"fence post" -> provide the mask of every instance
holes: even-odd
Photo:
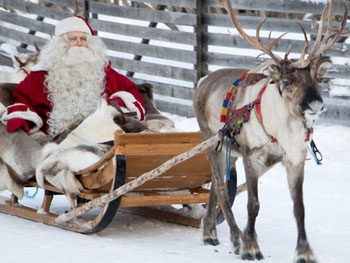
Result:
[[[204,6],[201,0],[197,0],[196,3],[196,9],[195,11],[197,19],[197,26],[196,24],[195,32],[197,40],[197,46],[196,44],[195,49],[197,56],[197,63],[195,67],[197,74],[197,79],[195,84],[194,82],[194,87],[196,87],[198,82],[200,78],[206,74],[208,70],[207,64],[203,62],[203,55],[204,51],[207,51],[207,45],[203,43],[203,34],[208,31],[207,30],[207,26],[203,24],[202,15],[204,12]]]

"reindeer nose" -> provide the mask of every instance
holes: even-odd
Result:
[[[324,102],[318,101],[317,100],[309,103],[308,103],[306,108],[303,113],[304,113],[305,118],[310,120],[314,120],[318,118],[320,114],[326,110],[326,108],[323,103]]]

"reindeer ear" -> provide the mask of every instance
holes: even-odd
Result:
[[[263,70],[263,72],[264,74],[272,79],[277,82],[278,81],[281,79],[281,71],[279,67],[277,65],[273,64],[268,66]]]
[[[25,64],[20,58],[20,54],[16,55],[12,58],[14,58],[13,63],[14,63],[14,67],[17,69],[19,69],[25,65]]]
[[[317,66],[317,77],[320,77],[324,76],[328,69],[332,66],[332,62],[329,57],[322,57],[318,65]]]

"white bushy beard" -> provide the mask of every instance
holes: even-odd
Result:
[[[52,110],[49,116],[48,122],[49,128],[48,133],[53,137],[61,133],[66,129],[79,124],[88,116],[94,112],[100,102],[101,95],[104,89],[104,80],[105,74],[104,69],[105,61],[97,56],[87,48],[83,47],[71,47],[57,62],[50,66],[50,70],[46,78],[46,86],[49,93],[48,98],[52,105]]]

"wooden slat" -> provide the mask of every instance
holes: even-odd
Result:
[[[72,16],[74,14],[71,12],[65,12],[61,10],[53,8],[47,7],[46,6],[40,3],[39,4],[26,1],[18,1],[0,0],[0,6],[4,6],[10,9],[14,9],[21,12],[29,14],[36,14],[44,17],[54,19],[56,20],[60,20],[64,17]]]
[[[160,100],[156,100],[156,105],[159,110],[163,112],[167,112],[181,116],[191,118],[195,116],[192,104],[188,103],[189,104],[184,104],[173,102]],[[189,97],[187,98],[193,98],[191,97],[193,96]]]
[[[139,61],[111,56],[110,58],[114,66],[115,67],[120,70],[127,70],[130,72],[136,72],[141,74],[145,74],[149,76],[158,76],[158,77],[191,82],[196,82],[197,76],[195,69],[183,68],[175,67],[170,65],[160,64],[151,62]]]
[[[130,78],[136,83],[144,83],[146,82],[152,84],[154,93],[155,94],[163,96],[174,97],[178,99],[182,99],[187,100],[191,98],[192,100],[195,90],[194,88],[184,87],[183,87],[178,84],[178,85],[167,84],[166,86],[162,83],[156,82],[151,79],[144,80],[139,77],[132,77],[134,78]],[[171,104],[173,102],[169,101],[164,102],[167,103]],[[193,107],[190,103],[189,106]],[[183,106],[187,106],[188,105],[183,105]]]
[[[175,144],[182,143],[198,143],[202,142],[201,133],[199,132],[171,132],[167,133],[133,133],[121,134],[115,133],[115,144],[120,145],[129,144],[127,145],[136,144],[149,144],[147,143],[167,144],[171,142]]]
[[[242,38],[237,35],[234,36],[226,34],[207,33],[203,35],[203,40],[205,44],[215,46],[220,46],[232,48],[246,49],[248,51],[243,55],[250,56],[256,58],[256,53],[261,53],[253,47],[247,44]],[[289,45],[292,45],[292,52],[300,53],[303,48],[305,43],[303,39],[298,40],[296,39],[281,39],[273,50],[275,52],[281,52],[285,53],[288,49]],[[335,56],[350,56],[350,45],[342,43],[335,43],[332,49],[328,50],[324,55]],[[267,43],[267,38],[261,37],[263,43]],[[309,40],[309,47],[313,46],[314,42]],[[226,52],[225,56],[230,56],[230,52]],[[297,33],[301,34],[300,27]],[[220,55],[220,53],[216,53],[216,55]],[[289,32],[285,30],[284,32]]]
[[[171,6],[178,7],[192,8],[196,8],[196,2],[199,0],[190,0],[192,1],[184,0],[161,0],[163,1],[155,0],[145,0],[147,1],[141,0],[134,0],[133,2],[145,4],[143,3],[151,4],[155,4],[153,5],[159,4]]]
[[[203,203],[207,203],[209,198],[209,191],[208,193],[190,194],[167,195],[160,195],[162,194],[157,195],[137,196],[127,195],[123,196],[121,201],[120,208],[129,207],[152,206],[170,205],[175,204],[184,204]]]
[[[17,216],[23,218],[40,222],[53,226],[54,226],[79,232],[85,232],[89,230],[89,228],[85,228],[83,225],[79,225],[75,224],[74,227],[70,225],[66,224],[67,225],[56,224],[55,220],[57,216],[56,214],[41,214],[37,212],[37,209],[33,209],[25,206],[17,205],[0,204],[0,212]]]
[[[45,45],[43,44],[47,43],[47,39],[37,36],[31,35],[25,32],[14,31],[14,30],[4,27],[0,26],[0,35],[11,35],[11,37],[12,39],[32,46],[36,43],[40,46]]]
[[[169,12],[156,10],[152,10],[143,8],[136,8],[114,5],[95,2],[89,1],[89,12],[100,14],[120,17],[123,18],[137,19],[149,22],[170,23],[181,25],[185,25],[196,26],[197,20],[195,14],[191,14],[176,12]]]
[[[73,7],[75,4],[76,1],[80,7],[83,7],[84,5],[84,1],[86,0],[45,0],[46,5],[48,3],[57,5],[63,7]]]
[[[297,0],[291,1],[269,0],[252,1],[242,0],[236,0],[231,2],[234,9],[248,10],[264,10],[280,12],[285,12],[287,11],[293,13],[299,13],[303,14],[308,13],[316,13],[321,14],[325,3],[322,2]],[[222,7],[214,0],[203,0],[203,6]],[[342,6],[341,1],[335,1],[335,7],[336,13],[340,13]],[[349,10],[350,10],[350,2],[345,2]]]
[[[103,21],[95,19],[88,20],[92,27],[98,31],[107,32],[115,34],[126,35],[132,37],[162,41],[171,43],[175,43],[191,45],[196,45],[196,37],[194,33],[168,30],[157,28],[151,28],[146,26],[148,25],[143,26],[130,24],[126,24],[115,22],[107,21]]]
[[[162,190],[167,189],[168,191],[177,190],[184,190],[191,186],[197,186],[206,184],[210,183],[211,179],[210,177],[205,180],[202,179],[204,178],[197,178],[197,180],[194,179],[196,178],[190,177],[188,178],[186,177],[182,178],[175,179],[171,178],[167,178],[167,179],[162,181],[161,179],[157,180],[152,180],[145,183],[141,186],[132,191],[136,192],[140,192],[147,191],[151,189]]]
[[[174,155],[185,151],[195,146],[197,144],[193,143],[189,144],[186,143],[182,144],[170,143],[166,144],[162,143],[160,144],[149,143],[145,144],[133,144],[129,145],[129,144],[125,145],[125,153],[131,156],[145,156],[146,159],[148,154],[153,154],[156,159],[158,155],[161,160]],[[161,157],[164,156],[163,158]]]
[[[168,60],[172,60],[182,62],[196,64],[196,54],[194,51],[180,50],[172,48],[163,47],[155,46],[148,44],[144,44],[121,41],[113,39],[102,38],[102,39],[106,46],[109,50],[114,51],[128,53],[135,55],[145,56],[160,59]]]
[[[0,16],[2,20],[7,22],[8,23],[15,25],[21,26],[26,25],[27,28],[31,30],[48,34],[52,33],[53,35],[54,29],[54,25],[49,24],[32,18],[24,17],[26,16],[21,16],[1,10],[0,11]],[[11,27],[14,31],[18,29],[14,26]]]
[[[197,174],[201,175],[205,177],[210,174],[210,166],[204,153],[201,155],[199,155],[185,161],[173,167],[167,172],[164,173],[164,177],[167,177],[170,173],[172,177],[180,177],[184,174],[197,175]],[[128,175],[132,176],[136,176],[143,173],[151,170],[159,166],[176,155],[165,155],[169,157],[157,155],[151,155],[151,152],[148,157],[145,155],[139,155],[132,158],[129,156],[126,157],[127,163],[127,169]],[[133,165],[136,161],[137,165]]]

